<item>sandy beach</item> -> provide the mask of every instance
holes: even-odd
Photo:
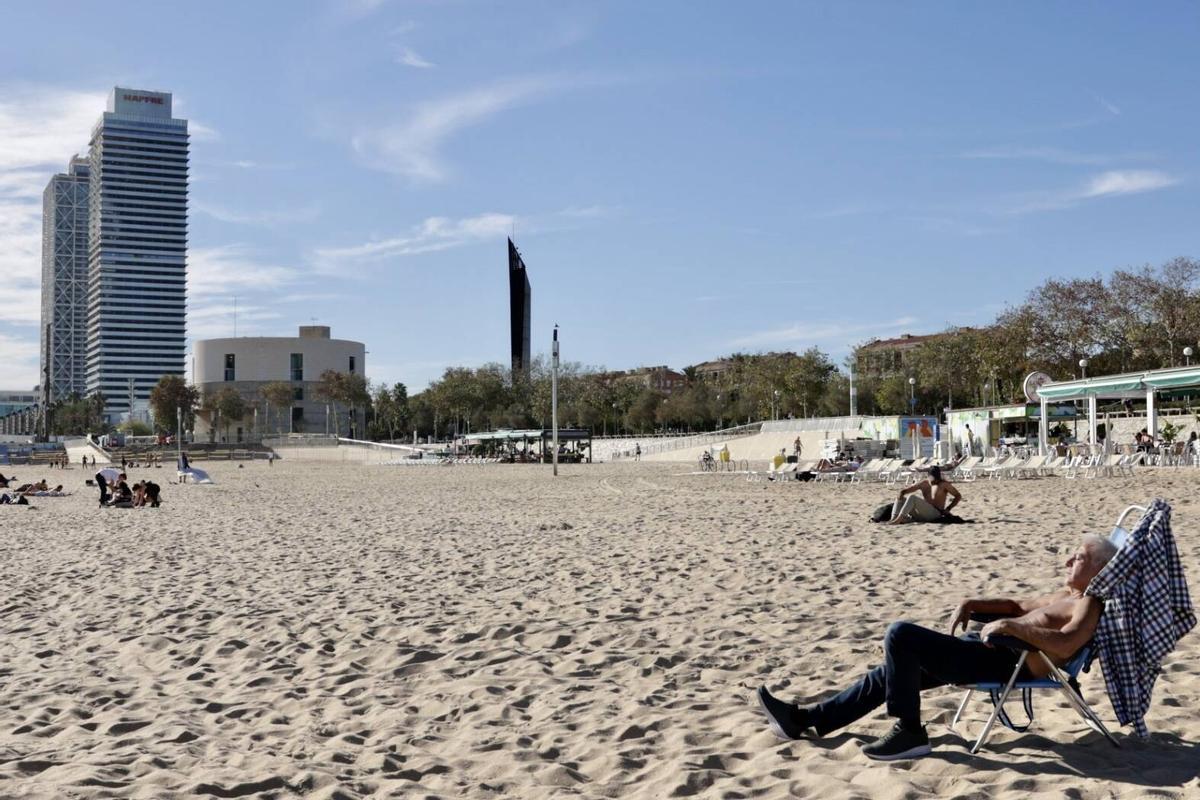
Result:
[[[960,694],[951,688],[927,694],[923,710],[936,751],[932,757],[889,765],[869,762],[858,748],[890,727],[882,711],[824,740],[777,741],[751,699],[764,681],[783,696],[809,702],[843,686],[880,660],[881,633],[897,618],[946,629],[953,606],[964,596],[1042,593],[1060,585],[1060,566],[1083,532],[1106,532],[1123,506],[1159,495],[1174,503],[1174,529],[1194,593],[1200,585],[1200,513],[1196,470],[1143,470],[1135,478],[966,483],[961,511],[975,525],[879,527],[866,522],[870,509],[893,495],[888,486],[749,483],[729,475],[689,475],[680,463],[565,466],[559,479],[537,466],[395,467],[209,463],[217,486],[168,486],[169,470],[131,470],[132,481],[152,474],[164,488],[162,509],[99,510],[80,470],[17,474],[75,487],[75,496],[0,509],[0,792],[4,798],[388,797],[873,798],[1200,798],[1200,633],[1189,634],[1165,665],[1149,717],[1150,741],[1120,729],[1116,751],[1049,692],[1038,697],[1035,728],[1022,736],[1001,728],[978,757],[947,726]],[[1097,668],[1083,678],[1084,693],[1107,723],[1116,724]],[[968,709],[965,732],[977,732],[991,706],[981,699]]]

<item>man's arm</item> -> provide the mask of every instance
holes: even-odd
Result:
[[[976,598],[962,600],[953,616],[950,632],[952,636],[959,625],[966,631],[973,614],[982,614],[1006,617],[1018,617],[1045,606],[1063,597],[1065,590],[1042,596],[1022,599],[1012,598]]]
[[[957,489],[951,484],[947,484],[946,489],[947,494],[951,496],[951,500],[950,501],[943,510],[943,513],[950,513],[953,508],[962,500],[961,495]]]
[[[1002,619],[985,626],[982,632],[984,640],[994,634],[1010,635],[1025,641],[1057,659],[1068,659],[1081,649],[1094,635],[1103,607],[1102,601],[1095,597],[1087,596],[1075,604],[1071,618],[1060,630],[1038,626],[1016,619]]]
[[[902,497],[914,492],[919,491],[927,484],[927,480],[923,480],[905,488],[899,491],[899,496]]]

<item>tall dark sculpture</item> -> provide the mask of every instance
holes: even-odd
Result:
[[[512,373],[514,381],[527,377],[530,361],[531,299],[531,289],[525,265],[520,254],[510,238],[508,244],[510,299],[510,316]]]

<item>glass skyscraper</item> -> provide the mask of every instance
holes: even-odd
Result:
[[[114,422],[128,412],[145,410],[152,386],[165,374],[185,375],[187,206],[189,145],[187,120],[172,117],[172,94],[115,87],[109,98],[107,110],[92,132],[89,157],[90,170],[86,385],[88,395],[101,391],[106,399],[106,415]]]
[[[52,177],[43,194],[42,276],[41,291],[41,379],[44,400],[64,400],[73,394],[84,395],[86,390],[85,369],[87,310],[89,166],[86,159],[72,157],[67,172]]]

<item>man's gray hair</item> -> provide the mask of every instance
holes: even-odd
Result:
[[[1103,567],[1118,551],[1117,547],[1111,540],[1098,535],[1092,534],[1084,537],[1084,545],[1089,554],[1089,560],[1097,566]]]

